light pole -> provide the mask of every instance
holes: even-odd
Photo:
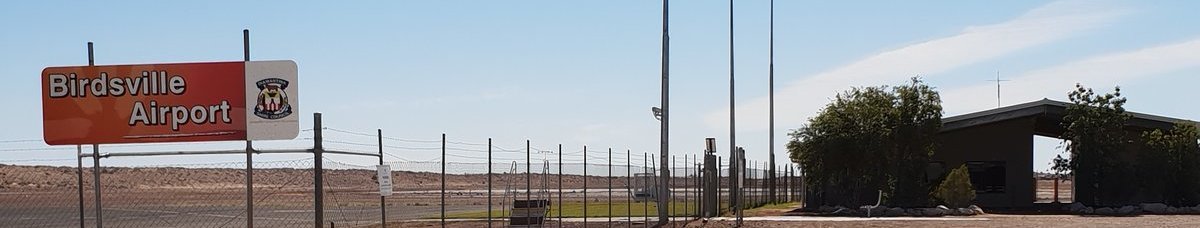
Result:
[[[668,147],[669,117],[669,41],[668,5],[669,0],[662,0],[662,29],[661,80],[662,91],[661,100],[662,109],[657,109],[656,117],[660,122],[660,159],[661,175],[665,178],[660,178],[659,186],[667,186],[670,175],[668,163],[669,153]],[[668,221],[667,208],[665,197],[669,194],[669,187],[661,187],[658,192],[658,210],[659,220],[656,226],[660,227],[666,225]]]

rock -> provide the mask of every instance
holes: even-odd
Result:
[[[924,211],[925,216],[929,216],[938,217],[947,215],[949,210],[948,209],[938,208],[925,208]]]
[[[818,208],[818,212],[825,213],[830,213],[834,212],[837,208],[832,207],[827,205],[823,205],[819,207]]]
[[[974,215],[974,211],[971,210],[967,208],[958,208],[954,210],[956,216],[969,216]]]
[[[1168,206],[1164,204],[1160,203],[1143,203],[1139,205],[1144,212],[1155,214],[1161,214],[1166,212]]]
[[[1079,211],[1078,213],[1083,214],[1094,214],[1095,212],[1095,210],[1091,207],[1085,207],[1085,208]]]
[[[922,216],[926,216],[924,212],[923,214],[923,210],[915,208],[911,208],[909,209],[905,209],[905,212],[903,216],[909,216],[913,217]]]
[[[1111,208],[1107,207],[1103,207],[1094,210],[1094,214],[1107,215],[1113,215],[1115,212],[1115,210]]]
[[[1080,213],[1088,206],[1086,206],[1079,202],[1075,202],[1067,206],[1066,210],[1072,212],[1076,213]]]
[[[1122,215],[1133,215],[1138,212],[1140,212],[1139,208],[1132,206],[1127,205],[1117,209],[1116,213]]]
[[[1165,211],[1165,213],[1170,214],[1176,214],[1180,212],[1178,208],[1174,207],[1167,207]]]
[[[889,217],[895,217],[904,216],[905,214],[905,209],[901,208],[891,208],[887,210],[883,215]]]
[[[862,213],[864,216],[875,217],[883,216],[889,208],[885,206],[880,206],[876,207],[870,206],[862,206],[858,208],[858,211]]]
[[[858,212],[852,209],[841,206],[837,206],[834,212],[830,213],[837,216],[856,216]]]
[[[1200,214],[1200,205],[1197,206],[1191,207],[1190,206],[1191,212],[1191,213],[1196,214]]]
[[[981,215],[986,214],[983,209],[979,207],[976,205],[972,205],[967,208],[970,209],[974,212],[975,215]]]

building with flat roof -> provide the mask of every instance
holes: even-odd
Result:
[[[1037,101],[945,118],[937,140],[938,147],[931,160],[930,171],[931,177],[939,177],[964,163],[969,169],[972,184],[976,190],[976,204],[986,208],[1032,208],[1036,199],[1036,185],[1033,170],[1034,135],[1061,139],[1065,130],[1062,124],[1066,109],[1071,103],[1045,99]],[[1140,136],[1142,132],[1158,129],[1169,130],[1177,123],[1194,123],[1194,121],[1125,111],[1132,116],[1127,123],[1126,130],[1133,135]],[[1134,137],[1121,157],[1113,159],[1134,159],[1137,152],[1143,149],[1142,137]],[[1090,199],[1095,195],[1085,188],[1072,191],[1074,199]],[[1139,194],[1134,200],[1143,202],[1156,201],[1145,196],[1150,194]],[[1088,180],[1075,180],[1087,184]]]

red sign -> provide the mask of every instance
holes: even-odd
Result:
[[[42,73],[44,141],[50,145],[206,141],[246,140],[247,134],[247,107],[247,62],[212,62],[208,63],[187,63],[132,65],[53,67],[45,68]],[[294,81],[295,63],[291,63],[292,80]],[[270,88],[278,90],[278,85]]]

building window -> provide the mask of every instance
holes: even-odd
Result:
[[[982,193],[1006,193],[1006,163],[1002,161],[974,161],[972,162],[965,162],[970,175],[971,183],[977,194]]]

